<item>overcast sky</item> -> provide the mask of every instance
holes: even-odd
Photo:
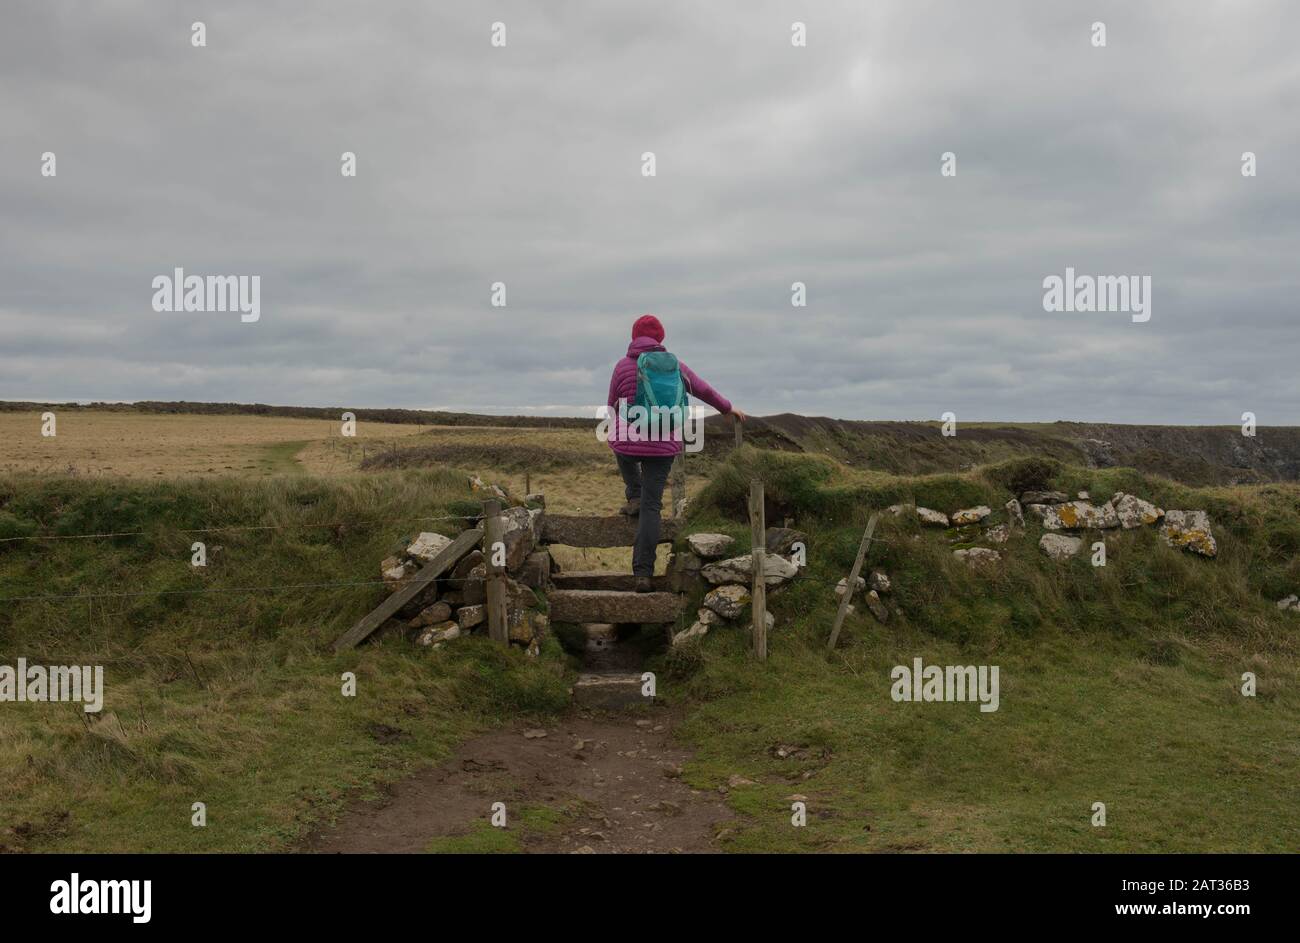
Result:
[[[577,414],[604,400],[611,365],[624,352],[635,316],[654,311],[667,326],[669,347],[745,410],[861,418],[1004,420],[1236,423],[1247,409],[1263,424],[1300,424],[1300,55],[1300,3],[1227,0],[1175,2],[698,2],[113,2],[18,0],[5,4],[0,42],[0,400],[172,399]],[[1044,312],[1042,279],[1070,267],[1094,275],[1151,275],[1152,319],[1136,324],[1126,312]],[[189,274],[261,275],[261,320],[221,312],[155,313],[151,280],[180,266]],[[807,283],[807,308],[791,307],[791,282]],[[1241,176],[1242,151],[1257,153],[1258,177]],[[340,175],[341,152],[357,153],[357,177]],[[506,283],[508,307],[491,307],[490,285]],[[791,46],[792,22],[807,23],[807,48]],[[190,45],[193,21],[207,24],[207,48]],[[490,45],[492,22],[506,23],[506,48]],[[943,152],[956,153],[957,176],[940,175]],[[1106,23],[1106,48],[1091,45],[1093,21]],[[56,153],[57,177],[40,175],[44,152]],[[641,176],[644,151],[656,154],[657,177]]]

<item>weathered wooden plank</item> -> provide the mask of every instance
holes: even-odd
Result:
[[[577,547],[631,547],[635,541],[637,523],[635,517],[630,518],[620,514],[602,517],[546,514],[543,523],[542,542]],[[659,543],[672,542],[676,536],[681,522],[672,518],[663,518],[661,522]]]
[[[630,573],[618,573],[606,571],[571,571],[552,574],[551,580],[553,587],[559,590],[596,590],[630,592],[635,590],[636,577]],[[667,576],[654,576],[651,581],[656,591],[669,591],[669,580]]]
[[[355,647],[367,638],[382,624],[426,588],[428,584],[448,571],[479,544],[483,533],[481,529],[471,529],[463,532],[421,569],[407,585],[392,594],[375,609],[332,643],[336,652]]]
[[[839,633],[847,613],[872,536],[877,523],[878,515],[873,513],[870,517],[859,546],[855,561],[846,582],[846,590],[842,597],[834,622],[828,645],[828,650],[833,650],[837,642]]]
[[[548,594],[550,621],[576,623],[594,622],[613,623],[662,623],[675,621],[684,607],[684,597],[668,592],[639,593],[593,590],[555,590]]]
[[[615,710],[653,702],[641,692],[644,684],[639,673],[602,674],[592,673],[580,675],[572,689],[575,702],[585,707],[609,710]]]

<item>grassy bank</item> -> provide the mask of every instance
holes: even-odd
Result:
[[[810,536],[808,577],[769,600],[777,619],[768,664],[749,659],[743,630],[719,629],[661,664],[677,697],[692,704],[684,733],[698,753],[686,776],[699,788],[725,788],[733,774],[753,782],[729,788],[730,802],[745,817],[725,843],[732,850],[1290,851],[1300,842],[1300,617],[1276,610],[1275,600],[1300,585],[1300,487],[1283,486],[1198,490],[1124,470],[1090,471],[1038,461],[1011,462],[969,474],[906,479],[850,472],[828,461],[746,450],[720,471],[701,501],[699,526],[748,537],[740,516],[751,476],[765,479],[772,514],[789,515]],[[882,627],[860,605],[836,653],[824,650],[837,600],[830,586],[849,570],[868,511],[909,499],[947,512],[981,502],[1000,509],[1013,490],[1034,485],[1086,490],[1102,501],[1119,488],[1171,507],[1208,509],[1214,520],[1220,556],[1208,561],[1165,546],[1153,529],[1107,535],[1108,565],[1093,568],[1086,553],[1068,563],[1051,562],[1037,549],[1038,528],[1000,548],[1005,559],[990,574],[977,575],[952,558],[952,547],[971,544],[970,532],[923,530],[911,519],[885,515],[868,563],[890,573],[897,613]],[[1002,701],[996,713],[981,713],[974,703],[898,703],[890,698],[890,670],[917,657],[932,665],[999,665]],[[808,827],[790,826],[794,796],[808,802]],[[1241,696],[1241,675],[1258,675],[1257,697]],[[1091,826],[1095,801],[1107,804],[1107,827]]]
[[[751,477],[765,480],[770,524],[787,518],[809,535],[805,577],[769,598],[777,620],[766,665],[748,657],[744,630],[725,627],[653,661],[665,700],[686,709],[680,732],[696,753],[682,775],[698,789],[725,789],[740,818],[719,841],[724,850],[1294,851],[1300,837],[1300,617],[1276,610],[1275,600],[1300,589],[1300,486],[1194,488],[1124,469],[1090,470],[1044,458],[1011,460],[959,474],[904,476],[855,470],[829,458],[744,448],[721,460],[695,502],[693,530],[722,530],[748,542],[745,506]],[[478,507],[459,472],[411,468],[319,479],[303,476],[146,483],[106,479],[13,477],[0,479],[0,537],[42,537],[0,544],[0,663],[104,664],[107,686],[103,714],[87,716],[74,704],[0,704],[0,846],[9,851],[224,851],[293,849],[353,797],[370,796],[417,765],[438,761],[474,731],[522,717],[541,719],[567,708],[568,664],[554,641],[536,661],[470,637],[429,653],[392,639],[335,657],[328,643],[383,597],[376,564],[422,529],[454,533],[458,522],[418,520],[472,514]],[[849,569],[869,512],[909,500],[947,512],[983,502],[996,510],[1019,489],[1049,486],[1104,500],[1120,488],[1167,507],[1210,511],[1220,554],[1210,561],[1165,546],[1154,529],[1107,533],[1107,566],[1049,561],[1038,549],[1036,524],[1001,548],[1002,563],[981,575],[952,559],[952,548],[978,543],[979,531],[921,529],[912,518],[884,515],[868,563],[890,573],[895,614],[882,627],[860,606],[832,654],[824,648],[836,602],[832,587]],[[1000,709],[982,714],[974,703],[897,703],[890,698],[890,670],[917,657],[936,665],[999,665]],[[518,843],[482,827],[433,850],[512,850]],[[588,494],[573,469],[555,468],[552,491]],[[553,827],[566,805],[528,810],[537,831]],[[808,826],[790,826],[793,796],[808,802]],[[193,541],[206,543],[208,567],[190,566]],[[1239,694],[1245,671],[1258,675],[1257,697]],[[206,803],[208,826],[192,827],[192,803]],[[341,696],[342,674],[356,672],[357,697]],[[1107,826],[1092,827],[1093,803],[1107,804]],[[183,532],[217,525],[248,527],[203,535]],[[48,538],[138,531],[129,536],[61,540]]]
[[[0,597],[79,595],[80,599],[25,600],[0,606],[0,663],[104,665],[106,692],[103,713],[89,716],[74,704],[0,704],[0,846],[7,850],[184,851],[274,850],[291,847],[354,796],[367,795],[418,763],[434,762],[471,731],[521,714],[546,715],[567,704],[564,659],[553,645],[536,661],[473,637],[436,652],[418,652],[396,640],[334,657],[328,643],[384,596],[373,582],[379,560],[422,528],[454,532],[456,523],[415,520],[475,512],[463,476],[443,471],[321,481],[297,478],[132,484],[99,480],[12,478],[0,481],[0,537],[145,531],[136,537],[0,542]],[[180,532],[219,524],[265,528],[202,534]],[[208,567],[191,567],[193,541],[207,543]],[[208,826],[190,825],[194,802],[206,803]],[[356,697],[342,696],[342,673],[356,673]]]

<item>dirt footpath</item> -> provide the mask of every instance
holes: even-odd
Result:
[[[516,830],[520,851],[540,853],[716,852],[715,835],[734,816],[717,795],[694,790],[680,780],[680,768],[690,754],[671,743],[672,718],[656,710],[650,717],[575,715],[543,729],[518,726],[488,733],[465,743],[450,760],[396,784],[385,801],[356,804],[310,842],[304,850],[329,853],[422,852],[439,839],[483,829],[496,802],[506,803],[507,831]]]

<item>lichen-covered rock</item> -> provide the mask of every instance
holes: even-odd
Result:
[[[1008,542],[1011,536],[1011,528],[1007,523],[1002,523],[989,528],[985,531],[984,538],[990,542],[1000,544]]]
[[[1130,494],[1120,494],[1111,500],[1122,529],[1132,529],[1157,523],[1164,515],[1164,511],[1153,504]]]
[[[534,550],[526,559],[518,574],[518,579],[520,583],[533,589],[545,590],[549,587],[553,566],[553,562],[549,551],[543,550]]]
[[[459,637],[462,630],[456,622],[446,621],[422,629],[416,637],[415,642],[418,646],[427,647]]]
[[[1119,520],[1114,507],[1109,504],[1097,505],[1084,501],[1070,501],[1054,505],[1037,504],[1030,505],[1030,510],[1040,517],[1043,527],[1050,531],[1070,530],[1111,529],[1119,526]]]
[[[1043,534],[1039,542],[1040,549],[1050,558],[1058,561],[1068,559],[1076,555],[1079,551],[1083,542],[1081,538],[1060,534],[1048,533]]]
[[[1289,611],[1300,612],[1300,597],[1293,594],[1277,602],[1277,609],[1284,611]]]
[[[710,560],[724,557],[735,542],[734,538],[728,535],[715,533],[700,533],[688,535],[687,542],[691,551],[704,560]]]
[[[407,560],[400,560],[395,557],[389,557],[381,564],[383,582],[390,593],[395,592],[407,585],[419,569],[414,562]]]
[[[702,607],[697,610],[697,617],[696,621],[712,626],[721,624],[725,621],[723,616],[711,609]]]
[[[991,510],[988,506],[981,505],[970,508],[957,510],[951,516],[951,525],[956,526],[962,526],[979,523],[989,516]]]
[[[543,525],[543,510],[520,507],[512,507],[502,512],[502,539],[506,552],[505,567],[509,573],[518,575],[540,538]]]
[[[452,612],[450,605],[444,601],[438,601],[420,611],[408,624],[412,628],[420,628],[450,620]]]
[[[998,551],[987,548],[973,547],[953,551],[954,557],[975,569],[992,566],[1001,560],[1001,555]]]
[[[1014,498],[1007,502],[1004,506],[1008,519],[1008,523],[1014,528],[1024,528],[1024,518],[1021,503]]]
[[[697,614],[698,618],[690,627],[673,635],[671,645],[676,646],[706,635],[711,627],[723,624],[723,620],[713,611],[706,609],[700,609]],[[765,624],[769,632],[774,628],[775,621],[771,612],[765,612]],[[752,615],[747,611],[742,626],[748,626],[752,620]]]
[[[903,503],[892,505],[886,508],[886,512],[897,516],[901,516],[906,513],[914,511],[914,505]]]
[[[494,484],[487,484],[479,475],[470,475],[468,481],[469,485],[472,491],[489,493],[499,498],[503,499],[507,497],[506,492]]]
[[[691,626],[684,630],[674,634],[671,641],[671,645],[675,647],[686,643],[694,639],[700,638],[707,634],[709,630],[709,624],[699,621],[695,621]]]
[[[723,585],[706,594],[702,605],[726,619],[737,619],[747,610],[751,603],[750,591],[742,585]]]
[[[466,631],[483,623],[486,619],[486,605],[479,604],[477,605],[463,606],[457,611],[456,620],[460,627]]]
[[[1177,547],[1211,558],[1217,556],[1217,543],[1213,535],[1208,513],[1204,511],[1192,511],[1170,510],[1165,513],[1161,533],[1164,539],[1170,546]]]
[[[671,554],[667,568],[670,591],[684,593],[690,593],[703,586],[703,580],[701,574],[703,562],[699,556],[689,551]]]
[[[922,524],[930,526],[949,527],[949,520],[946,514],[927,508],[917,506],[915,510],[918,518]]]
[[[864,598],[868,608],[876,619],[882,624],[887,623],[889,616],[889,611],[881,599],[877,592],[873,589],[868,592]]]
[[[406,549],[406,554],[424,563],[428,563],[440,552],[452,543],[452,538],[433,532],[422,532]]]
[[[870,589],[879,593],[886,593],[890,592],[892,585],[888,576],[883,570],[873,569],[869,575],[868,582]]]
[[[1068,495],[1058,491],[1025,491],[1020,497],[1020,502],[1024,505],[1040,504],[1045,505],[1060,504],[1069,500]]]
[[[463,603],[467,605],[475,605],[484,603],[486,598],[486,567],[485,563],[480,563],[469,571],[464,581],[461,585],[461,592]]]
[[[796,544],[807,544],[808,536],[803,532],[795,529],[783,527],[768,527],[765,532],[765,546],[768,554],[789,555]]]
[[[847,590],[848,582],[847,577],[839,579],[835,591],[836,595],[842,597]],[[858,576],[856,582],[855,593],[859,592],[866,588],[867,582],[865,578]]]
[[[452,571],[449,580],[453,589],[458,589],[460,585],[479,565],[484,563],[484,558],[481,550],[475,549],[463,558]]]
[[[542,640],[549,625],[549,619],[547,615],[537,610],[510,608],[508,612],[507,621],[509,640],[526,644]]]
[[[704,578],[714,585],[735,583],[744,584],[751,582],[753,573],[752,556],[746,555],[708,564],[701,571]],[[763,578],[766,586],[778,585],[794,578],[798,573],[798,567],[791,561],[778,555],[765,555]]]

